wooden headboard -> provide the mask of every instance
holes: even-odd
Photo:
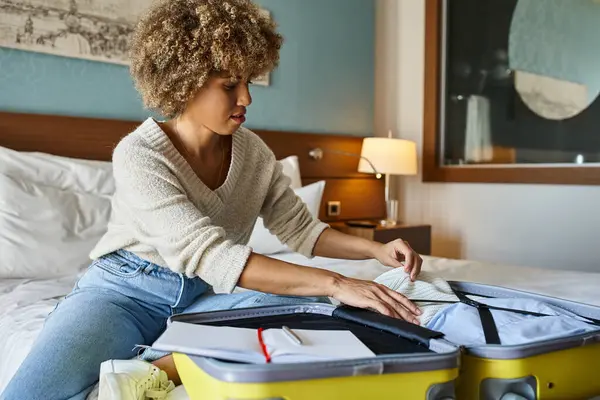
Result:
[[[321,207],[320,218],[328,222],[353,219],[377,219],[385,216],[384,185],[383,180],[376,180],[373,175],[357,173],[358,158],[328,153],[325,149],[332,149],[359,154],[362,146],[362,138],[342,135],[301,133],[257,130],[253,130],[265,141],[279,159],[296,154],[299,160],[304,185],[321,180],[326,180],[326,186]],[[141,121],[127,121],[91,118],[0,112],[0,146],[20,151],[34,151],[75,158],[109,161],[114,147],[122,137],[134,130]],[[326,211],[328,201],[341,201],[341,214],[336,217],[328,216]],[[317,161],[310,158],[308,154],[310,150],[318,147],[325,150],[324,157]]]

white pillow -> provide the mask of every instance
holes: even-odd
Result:
[[[86,160],[62,157],[44,153],[26,152],[21,152],[6,148],[0,146],[0,172],[14,177],[23,179],[40,184],[68,190],[100,194],[114,194],[115,186],[112,171],[112,162]]]
[[[70,274],[75,274],[90,263],[89,253],[105,232],[110,214],[110,196],[114,193],[115,187],[112,171],[112,163],[61,157],[44,153],[22,152],[0,147],[0,253],[1,257],[0,278],[39,278]],[[292,156],[280,160],[284,174],[291,178],[291,188],[301,188],[301,178],[298,157]],[[320,198],[316,210],[317,214]]]
[[[81,269],[90,264],[89,253],[105,232],[111,209],[110,196],[73,191],[40,184],[6,174],[0,173],[0,252],[1,256],[0,271],[0,278],[45,278],[76,274]]]
[[[288,252],[290,249],[278,239],[275,235],[271,234],[264,224],[263,219],[259,217],[255,225],[248,244],[252,248],[254,252],[265,255],[284,252]],[[311,214],[316,218],[318,218],[320,206],[325,185],[325,181],[318,181],[318,182],[293,190],[307,206]]]
[[[291,182],[290,187],[293,189],[301,188],[302,186],[301,177],[298,158],[297,156],[290,156],[283,159],[279,160],[283,167],[283,174],[291,178]]]
[[[90,263],[89,253],[105,232],[110,214],[110,198],[115,189],[111,163],[68,158],[41,153],[20,152],[0,147],[0,278],[37,278],[76,274]]]

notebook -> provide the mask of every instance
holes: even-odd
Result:
[[[294,329],[293,332],[303,341],[300,345],[291,340],[282,329],[266,329],[261,331],[259,337],[259,330],[246,328],[200,325],[175,321],[171,323],[163,334],[153,343],[152,348],[160,351],[181,353],[247,363],[287,363],[361,358],[374,357],[374,353],[359,340],[352,332],[344,330],[306,330]],[[260,339],[261,335],[264,346],[264,352]]]

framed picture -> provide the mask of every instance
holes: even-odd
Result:
[[[128,54],[129,44],[137,21],[153,0],[0,0],[0,47],[12,48],[61,56],[125,65],[129,64]],[[260,86],[270,86],[270,74],[268,73],[254,80],[253,84]],[[261,9],[265,16],[271,18],[269,10]]]
[[[256,78],[252,81],[254,85],[265,86],[269,86],[270,84],[270,73],[266,73],[266,74],[260,76]]]
[[[252,80],[254,85],[263,86],[269,86],[270,84],[270,73],[266,73],[266,74],[260,76]],[[270,12],[268,10],[261,8],[260,10],[262,14],[268,18],[271,18]]]
[[[151,3],[150,0],[0,0],[0,46],[17,49],[126,65],[128,64],[128,44],[133,33],[135,24],[139,17]]]

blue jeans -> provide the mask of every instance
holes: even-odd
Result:
[[[98,380],[100,363],[109,359],[128,359],[136,356],[135,345],[151,345],[165,329],[167,320],[171,315],[187,311],[198,312],[279,304],[296,304],[310,302],[328,302],[327,298],[280,296],[251,291],[233,294],[214,294],[208,284],[199,278],[189,278],[141,259],[129,252],[120,250],[93,262],[74,288],[47,318],[44,327],[30,352],[1,396],[2,400],[71,399],[84,399]]]

